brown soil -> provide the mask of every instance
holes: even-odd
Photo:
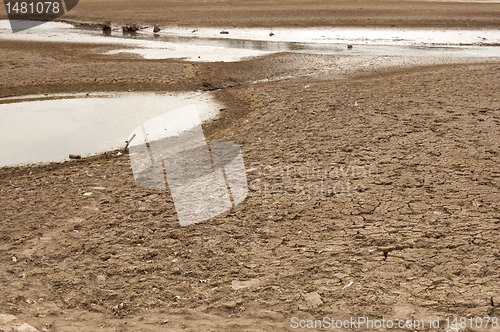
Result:
[[[350,1],[332,0],[326,1],[304,0],[273,0],[269,1],[255,0],[186,0],[182,1],[162,0],[110,0],[106,1],[96,0],[80,0],[79,4],[60,19],[76,20],[101,23],[109,20],[116,23],[136,23],[191,26],[260,26],[272,27],[279,26],[401,26],[464,26],[471,27],[500,26],[500,3],[462,2],[424,1],[374,1],[370,0]],[[0,9],[0,17],[7,17],[3,5]]]
[[[0,66],[0,96],[58,92],[118,90],[211,90],[224,105],[220,118],[204,127],[208,140],[234,142],[241,147],[248,172],[249,196],[233,210],[201,223],[180,229],[169,192],[140,189],[135,185],[127,155],[117,157],[116,151],[78,161],[0,169],[0,204],[2,211],[0,226],[0,313],[13,315],[43,331],[291,331],[291,318],[320,319],[325,316],[343,320],[364,315],[374,319],[425,319],[427,331],[429,317],[441,317],[441,331],[445,331],[445,317],[500,317],[500,205],[500,158],[500,62],[471,59],[433,59],[406,57],[351,57],[281,54],[235,63],[189,63],[167,60],[152,61],[96,56],[96,46],[2,42]],[[98,5],[84,0],[72,13],[74,19],[97,20]],[[407,3],[418,8],[447,8],[454,11],[468,4]],[[123,12],[111,19],[118,21],[147,14],[143,9],[138,14]],[[291,167],[302,168],[302,176],[278,172]],[[240,20],[236,11],[227,16],[244,25],[249,23],[249,15]],[[285,8],[302,8],[303,3],[287,2]],[[316,170],[321,166],[334,167],[327,175]],[[319,294],[322,303],[313,304],[312,292]],[[181,23],[196,24],[187,13]],[[251,281],[246,288],[236,289],[240,281]],[[315,2],[306,9],[333,4]],[[288,195],[283,194],[278,185],[288,185]],[[487,22],[489,16],[483,15],[474,22]],[[277,82],[250,83],[268,78]],[[336,187],[336,194],[327,191],[327,185]],[[243,13],[241,2],[232,4]],[[108,8],[107,17],[118,14]],[[207,8],[220,6],[206,1]],[[106,187],[104,194],[93,187]],[[383,10],[388,2],[377,2]],[[104,6],[118,6],[114,0]],[[259,22],[272,19],[264,15]],[[295,23],[293,14],[287,24]]]

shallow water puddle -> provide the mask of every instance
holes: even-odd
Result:
[[[121,31],[114,31],[111,36],[105,35],[98,29],[84,29],[76,28],[69,24],[57,22],[48,22],[34,28],[20,32],[12,33],[8,20],[0,20],[0,39],[9,40],[72,43],[83,43],[99,45],[111,45],[119,50],[108,51],[108,54],[112,54],[126,52],[131,52],[143,56],[148,59],[154,59],[177,58],[193,61],[202,61],[206,62],[219,61],[239,61],[245,58],[264,55],[271,53],[260,50],[229,48],[223,46],[209,45],[182,44],[154,38],[152,31],[150,36],[141,32],[133,35],[127,34],[124,35]],[[119,49],[125,47],[126,49]]]
[[[78,29],[69,24],[54,22],[49,22],[32,29],[12,34],[7,20],[1,20],[0,25],[0,39],[15,40],[32,40],[56,42],[71,42],[113,45],[117,48],[106,53],[108,54],[133,53],[148,59],[180,58],[192,61],[239,61],[245,58],[280,52],[288,52],[320,54],[419,56],[453,56],[476,57],[500,57],[500,29],[406,28],[351,28],[347,27],[331,28],[234,28],[225,30],[226,34],[221,34],[222,28],[194,28],[165,27],[155,35],[150,27],[133,34],[123,34],[119,27],[115,27],[111,35],[106,37],[99,29]],[[347,44],[354,45],[351,49],[346,48]]]
[[[63,95],[51,96],[56,99],[33,101],[38,98],[43,100],[44,96],[29,96],[21,98],[0,99],[0,162],[0,166],[37,162],[60,161],[68,158],[69,154],[89,155],[124,147],[131,131],[146,121],[164,113],[191,104],[195,104],[202,122],[214,118],[218,113],[219,107],[207,93],[160,94],[156,93],[122,93],[104,94],[93,93],[88,96],[84,94]]]

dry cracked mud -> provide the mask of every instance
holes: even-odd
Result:
[[[127,153],[118,157],[116,151],[63,163],[0,168],[0,285],[0,313],[16,316],[18,325],[25,322],[41,331],[289,331],[293,316],[303,320],[330,317],[344,320],[364,315],[373,319],[425,320],[425,330],[448,330],[443,322],[448,317],[500,317],[500,168],[500,99],[500,60],[381,57],[355,57],[279,54],[236,63],[191,63],[169,60],[148,60],[95,56],[88,46],[1,42],[0,93],[2,97],[35,93],[141,90],[210,90],[224,106],[218,119],[203,126],[208,141],[234,142],[242,148],[250,190],[247,198],[232,210],[199,224],[180,228],[169,191],[146,190],[136,187]],[[442,319],[440,329],[428,327],[429,316]],[[493,327],[471,331],[499,331]]]

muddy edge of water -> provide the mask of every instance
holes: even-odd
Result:
[[[267,28],[230,28],[227,35],[220,35],[221,28],[212,28],[206,27],[192,30],[191,28],[170,26],[156,34],[151,31],[151,27],[144,27],[140,33],[124,34],[118,25],[111,36],[104,35],[99,28],[87,29],[72,29],[71,25],[58,23],[46,23],[25,33],[11,34],[8,20],[4,20],[0,22],[2,29],[1,39],[13,41],[56,43],[77,43],[94,45],[95,54],[105,54],[125,58],[166,59],[179,59],[196,62],[225,62],[240,61],[253,57],[263,56],[273,53],[284,52],[314,54],[354,55],[456,57],[489,57],[500,56],[500,30],[485,29],[387,28],[312,28],[308,29],[294,28],[275,28],[271,34]],[[109,46],[113,49],[104,51]]]
[[[268,55],[239,62],[219,63],[198,63],[186,62],[173,59],[146,60],[132,56],[97,54],[113,47],[101,45],[7,41],[2,41],[0,77],[0,98],[18,95],[69,92],[104,91],[175,91],[210,90],[248,83],[280,80],[305,79],[337,79],[355,75],[365,75],[384,70],[392,70],[417,66],[429,66],[447,63],[469,63],[498,61],[488,58],[432,57],[386,56],[357,56],[300,54],[286,53]]]
[[[424,1],[373,1],[365,0],[352,2],[336,0],[323,2],[302,0],[293,1],[277,0],[263,2],[255,0],[213,1],[196,0],[180,2],[172,0],[149,0],[145,6],[142,2],[128,1],[114,1],[86,0],[81,2],[61,19],[97,23],[109,21],[121,24],[133,23],[138,24],[158,24],[163,25],[229,27],[274,27],[278,26],[297,27],[320,26],[397,26],[420,27],[430,26],[437,27],[500,27],[500,3],[495,3]],[[0,9],[0,18],[7,18],[3,5]]]
[[[302,82],[303,87],[308,87],[308,83],[335,80],[348,82],[354,80],[374,79],[407,73],[417,73],[426,72],[431,73],[436,70],[457,69],[466,72],[471,68],[479,66],[489,66],[493,69],[500,65],[500,59],[490,59],[486,62],[479,63],[473,58],[462,59],[464,63],[446,63],[445,59],[431,59],[419,57],[415,59],[404,57],[363,57],[302,55],[296,54],[282,54],[267,57],[263,59],[255,59],[245,62],[231,63],[209,63],[197,66],[196,76],[186,82],[190,84],[182,86],[183,80],[176,81],[169,84],[143,81],[139,83],[124,82],[120,83],[105,82],[81,84],[77,85],[73,84],[44,84],[32,86],[28,85],[12,88],[13,95],[21,96],[33,92],[49,94],[80,91],[90,92],[96,91],[187,91],[188,85],[197,90],[212,90],[214,98],[223,105],[220,111],[220,118],[203,124],[206,139],[214,140],[245,125],[244,121],[259,115],[253,114],[256,110],[249,110],[247,99],[235,98],[233,93],[234,89],[250,88],[255,85],[268,90],[298,88],[294,84]],[[14,167],[4,167],[0,174],[5,175],[20,172],[31,171],[38,168],[42,170],[63,167],[66,163],[55,162]],[[251,83],[257,78],[261,77],[258,72],[278,81],[274,82]],[[253,95],[250,99],[257,100],[266,96]],[[332,68],[342,66],[344,70],[334,72]],[[327,65],[328,70],[319,71],[319,68]],[[171,62],[170,65],[182,65],[182,63]],[[287,75],[291,71],[295,72],[294,76]],[[241,76],[230,76],[236,72]],[[109,154],[99,154],[108,158]],[[100,157],[90,156],[90,160]],[[371,66],[365,66],[371,62]],[[13,173],[10,170],[18,170]],[[415,60],[426,60],[421,62]]]
[[[0,150],[4,151],[4,155],[0,157],[0,165],[15,165],[20,163],[64,160],[71,154],[85,156],[121,147],[135,128],[141,124],[158,116],[189,105],[194,105],[200,121],[207,122],[217,117],[220,105],[213,100],[208,93],[130,93],[105,94],[89,93],[72,98],[65,98],[70,96],[55,95],[57,99],[38,101],[25,101],[19,98],[17,103],[0,104],[0,113],[4,121],[0,123]],[[170,124],[170,130],[178,130],[175,124]],[[37,96],[27,96],[32,99]]]
[[[3,59],[3,65],[0,69],[0,97],[17,96],[29,94],[51,94],[65,92],[118,91],[186,91],[199,90],[210,91],[251,84],[267,84],[271,87],[273,82],[309,82],[386,75],[397,72],[412,71],[431,71],[444,66],[465,66],[475,63],[500,62],[495,58],[478,59],[470,58],[391,56],[355,56],[282,53],[231,63],[193,63],[174,60],[147,60],[121,56],[106,56],[95,54],[95,50],[104,50],[106,46],[78,44],[6,41],[0,53]],[[237,101],[233,108],[223,108],[221,120],[206,125],[206,134],[213,137],[221,134],[245,116],[247,111],[241,106],[241,101]],[[219,98],[226,103],[231,102],[225,93],[218,93]]]

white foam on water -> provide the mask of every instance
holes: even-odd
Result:
[[[39,98],[44,96],[24,96],[20,98],[10,98],[0,99],[0,103],[8,99],[15,102],[0,105],[0,166],[37,162],[60,161],[68,158],[69,154],[89,155],[124,147],[129,134],[135,128],[148,120],[172,110],[192,104],[196,105],[201,121],[206,121],[216,117],[220,108],[208,93],[115,93],[111,94],[93,93],[89,97],[79,94],[50,96],[62,98],[72,97],[72,99],[58,99],[38,101],[24,101],[29,98]]]
[[[22,33],[31,33],[50,32],[54,32],[56,31],[63,32],[66,30],[73,29],[73,26],[71,24],[60,22],[54,22],[50,21],[37,26],[36,29],[23,31]],[[11,26],[9,20],[5,19],[0,21],[0,33],[9,32],[7,33],[12,33]],[[22,24],[24,22],[28,23],[30,21],[13,20],[18,24]],[[26,28],[30,26],[29,24],[26,24]]]
[[[389,28],[345,27],[301,28],[237,28],[227,29],[228,34],[221,34],[222,28],[201,28],[193,33],[193,29],[180,27],[167,27],[159,33],[181,37],[191,37],[221,39],[227,39],[282,42],[313,43],[338,43],[364,45],[401,45],[424,46],[440,45],[445,46],[472,45],[500,45],[500,29],[492,29],[424,28],[405,28],[393,27]],[[273,35],[269,36],[271,31]]]
[[[221,61],[225,62],[240,61],[250,57],[260,56],[272,53],[263,51],[242,49],[230,49],[222,47],[199,46],[187,45],[177,45],[173,43],[166,43],[164,42],[159,45],[154,45],[154,47],[148,47],[146,45],[130,49],[120,49],[108,51],[104,54],[112,54],[129,53],[139,55],[146,59],[165,59],[170,58],[183,59],[191,61],[214,62]]]

